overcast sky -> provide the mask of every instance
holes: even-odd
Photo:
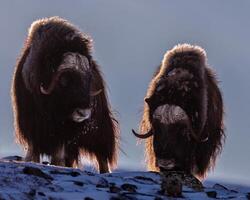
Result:
[[[0,5],[0,155],[23,155],[21,148],[14,142],[13,119],[10,98],[10,86],[15,63],[20,52],[30,24],[37,19],[52,16],[59,16],[67,19],[77,26],[83,31],[91,35],[94,41],[94,56],[100,65],[109,88],[109,96],[113,107],[117,114],[121,127],[121,147],[126,154],[120,153],[119,167],[134,170],[145,169],[143,158],[143,144],[136,146],[136,140],[131,133],[131,128],[137,128],[140,120],[144,96],[149,82],[156,67],[161,61],[165,52],[178,43],[188,43],[200,45],[207,51],[209,64],[215,69],[218,75],[225,103],[226,116],[225,120],[227,140],[222,154],[218,160],[215,170],[209,174],[210,178],[221,178],[250,184],[250,139],[249,135],[250,119],[250,91],[250,47],[250,1],[245,0],[239,1],[220,0],[200,1],[191,0],[187,1],[149,0],[76,0],[72,1],[60,0],[27,0],[23,1],[17,0],[1,0]]]

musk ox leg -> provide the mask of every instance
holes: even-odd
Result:
[[[65,166],[68,167],[74,167],[74,165],[76,166],[78,165],[79,151],[78,146],[76,145],[66,145],[65,152]]]
[[[40,161],[40,154],[37,152],[35,152],[32,146],[29,146],[27,152],[26,151],[25,161],[28,162],[32,161],[35,162],[39,163]]]
[[[97,161],[99,166],[99,173],[110,173],[111,172],[109,168],[108,162],[109,161],[101,156],[95,156],[97,157]]]
[[[56,152],[52,155],[51,156],[51,163],[52,165],[65,166],[65,151],[64,144],[62,147],[58,148]]]

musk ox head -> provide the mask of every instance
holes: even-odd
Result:
[[[40,85],[40,91],[42,96],[43,94],[45,101],[49,104],[53,105],[55,110],[56,110],[57,114],[62,113],[58,116],[65,116],[69,119],[77,123],[80,123],[90,118],[91,117],[92,109],[94,109],[94,104],[93,97],[101,93],[102,89],[98,91],[93,91],[91,86],[92,78],[92,72],[90,64],[86,57],[78,53],[67,52],[63,56],[62,62],[54,73],[50,82],[48,86],[42,83]]]
[[[207,88],[205,72],[206,60],[206,55],[203,49],[199,47],[195,46],[185,45],[177,45],[175,48],[168,52],[166,54],[163,60],[161,69],[157,75],[154,79],[154,86],[150,93],[145,97],[145,101],[150,111],[150,120],[153,121],[154,119],[153,117],[155,109],[163,105],[178,106],[183,110],[188,117],[190,122],[191,127],[196,134],[194,137],[198,139],[199,136],[203,129],[205,125],[207,113]],[[200,138],[201,141],[206,140],[206,138]]]
[[[88,37],[83,37],[83,34],[79,32],[66,21],[56,17],[50,19],[49,23],[46,23],[41,20],[37,22],[31,27],[28,39],[29,47],[29,53],[22,68],[22,75],[26,88],[30,93],[39,98],[37,101],[44,111],[50,110],[50,112],[54,112],[57,117],[57,120],[71,120],[78,123],[82,122],[91,117],[91,113],[94,105],[93,96],[97,95],[103,90],[93,91],[91,83],[93,74],[91,65],[92,59],[88,51],[90,43]]]

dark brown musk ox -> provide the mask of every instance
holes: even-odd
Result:
[[[166,53],[160,67],[157,70],[149,86],[145,99],[143,116],[140,125],[140,135],[133,131],[137,137],[146,139],[146,156],[148,169],[153,171],[174,170],[179,170],[196,175],[201,178],[205,176],[208,171],[214,167],[217,156],[220,154],[225,137],[223,123],[223,102],[222,97],[215,74],[212,69],[208,66],[207,61],[206,52],[200,47],[187,44],[181,44],[176,46],[171,50]]]
[[[71,167],[77,165],[81,155],[84,155],[98,163],[100,173],[109,172],[111,167],[115,167],[117,160],[118,136],[118,124],[111,112],[107,97],[105,84],[99,67],[93,59],[91,55],[92,41],[90,37],[80,32],[77,28],[67,21],[58,17],[52,17],[35,21],[31,26],[20,58],[17,63],[14,74],[12,89],[12,96],[15,121],[15,129],[17,141],[27,149],[26,161],[40,162],[40,155],[48,155],[51,159],[51,164]]]

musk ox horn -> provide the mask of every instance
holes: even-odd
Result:
[[[49,84],[48,88],[44,88],[42,84],[40,86],[40,90],[42,94],[47,95],[51,94],[51,93],[54,89],[62,73],[63,73],[67,71],[76,71],[81,73],[88,72],[90,71],[90,67],[88,59],[84,56],[78,53],[76,53],[68,52],[63,55],[63,60],[56,72],[52,78],[50,85]]]
[[[137,137],[143,139],[145,139],[153,135],[153,130],[152,129],[147,132],[148,133],[143,134],[139,134],[137,133],[132,129],[133,134]]]
[[[96,91],[92,91],[90,94],[91,98],[92,97],[99,95],[103,90],[104,89],[100,89]]]

